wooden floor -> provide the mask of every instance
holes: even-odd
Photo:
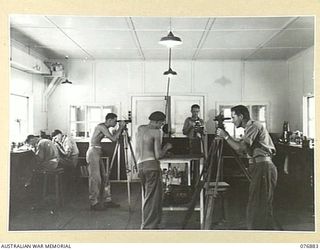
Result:
[[[131,206],[129,211],[126,183],[112,183],[113,200],[121,205],[120,208],[111,208],[105,211],[92,211],[89,209],[88,196],[88,192],[86,180],[82,180],[78,186],[75,193],[67,198],[63,207],[52,212],[53,202],[50,198],[40,206],[33,209],[31,202],[22,204],[17,203],[11,210],[9,221],[9,231],[74,230],[139,230],[141,222],[141,191],[139,183],[131,183]],[[225,219],[223,219],[221,211],[216,211],[214,219],[213,230],[245,230],[245,211],[247,192],[247,183],[241,184],[232,184],[226,196]],[[315,231],[314,214],[312,206],[293,206],[276,197],[275,202],[275,214],[278,230],[289,231]],[[164,211],[161,226],[162,230],[181,230],[185,212],[181,211]],[[194,212],[186,229],[196,230],[200,230],[200,225],[199,212]]]

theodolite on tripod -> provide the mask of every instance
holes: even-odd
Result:
[[[251,179],[251,177],[248,172],[245,166],[241,160],[240,159],[236,151],[230,147],[231,152],[242,171],[250,183]],[[217,128],[219,128],[225,130],[224,122],[225,120],[229,120],[232,118],[224,117],[223,111],[221,111],[214,119],[218,124],[217,123]]]
[[[215,201],[218,195],[219,184],[222,179],[223,157],[223,144],[224,140],[219,137],[215,137],[211,144],[207,157],[204,162],[204,166],[196,183],[192,199],[190,203],[182,225],[183,230],[187,225],[189,220],[193,212],[197,202],[201,194],[202,190],[208,190],[212,182],[213,186],[213,195],[205,195],[205,202],[203,210],[204,211],[203,218],[203,222],[202,229],[211,229]],[[236,152],[231,148],[231,151],[236,161],[245,175],[250,182],[251,178],[244,164],[240,159]],[[222,112],[214,118],[214,121],[218,122],[217,128],[225,129],[224,121],[232,118],[225,118]],[[215,177],[213,183],[212,181],[213,177]],[[212,171],[215,169],[217,171]]]
[[[225,130],[224,122],[225,120],[229,120],[232,118],[225,118],[223,114],[223,111],[221,111],[219,115],[215,116],[214,121],[217,121],[218,123],[218,124],[217,128],[221,128],[221,129]]]
[[[129,166],[128,150],[129,148],[134,164],[133,168],[136,172],[137,170],[137,164],[136,157],[135,157],[133,149],[128,132],[127,124],[132,122],[131,113],[131,111],[128,111],[128,119],[124,120],[118,120],[117,122],[123,121],[125,122],[125,126],[123,127],[121,135],[117,141],[115,147],[110,165],[109,173],[111,173],[112,167],[113,169],[115,158],[119,151],[119,157],[123,151],[124,155],[124,163],[126,170],[127,178],[128,198],[129,210],[131,201],[130,203],[131,198],[130,193],[130,189],[131,173],[132,169]],[[122,139],[123,143],[119,143]],[[121,147],[122,145],[123,149],[122,151]]]

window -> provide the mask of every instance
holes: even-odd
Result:
[[[303,130],[305,135],[309,138],[314,138],[315,136],[315,99],[313,95],[307,95],[309,96],[305,96],[303,102],[303,118],[304,116],[303,122],[304,128]]]
[[[107,106],[85,105],[71,105],[70,108],[70,133],[76,137],[90,137],[94,129],[97,124],[103,122],[107,113],[113,112],[114,108],[113,106]]]
[[[28,134],[29,132],[29,97],[14,94],[10,94],[10,141],[13,142],[23,142]]]
[[[263,104],[264,105],[258,104],[252,104],[250,105],[246,105],[246,106],[249,110],[251,118],[251,119],[259,122],[265,127],[267,127],[267,105]],[[233,137],[236,138],[241,138],[244,133],[244,128],[235,128],[234,124],[233,124],[231,119],[229,120],[225,120],[224,123],[226,131]],[[219,105],[219,113],[222,112],[225,118],[231,118],[231,108],[235,105]]]

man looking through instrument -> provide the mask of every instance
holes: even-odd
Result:
[[[108,113],[105,118],[105,122],[101,123],[96,126],[92,135],[89,148],[86,154],[86,160],[88,164],[89,180],[89,192],[90,210],[103,210],[109,207],[119,207],[119,205],[112,202],[110,184],[108,177],[110,173],[105,167],[105,165],[102,159],[102,151],[101,140],[106,137],[112,141],[117,141],[125,126],[125,122],[120,120],[118,131],[117,129],[113,135],[109,130],[110,127],[115,127],[117,123],[117,115],[113,113]]]
[[[137,136],[137,154],[139,174],[141,181],[143,199],[142,212],[142,220],[141,229],[158,229],[161,220],[162,210],[162,179],[159,159],[163,157],[168,150],[172,148],[172,145],[168,143],[161,148],[162,142],[161,128],[165,123],[166,115],[158,110],[149,116],[150,121],[148,125],[143,125],[139,126]]]
[[[231,112],[233,124],[238,128],[240,127],[245,128],[243,138],[239,141],[232,138],[227,132],[220,128],[217,129],[217,135],[225,139],[230,146],[239,153],[247,153],[249,157],[249,172],[252,178],[249,188],[249,197],[247,207],[247,228],[250,230],[254,229],[263,230],[273,229],[273,210],[272,206],[274,190],[277,182],[277,170],[271,159],[272,156],[275,152],[275,147],[267,130],[259,122],[251,120],[248,109],[244,105],[239,105],[231,108]]]

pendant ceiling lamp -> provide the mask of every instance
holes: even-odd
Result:
[[[169,48],[171,48],[175,46],[183,44],[182,43],[182,42],[181,38],[178,37],[173,34],[171,27],[171,17],[170,19],[170,30],[167,36],[161,38],[159,42],[159,44],[163,45]]]
[[[171,48],[169,48],[169,69],[162,74],[169,77],[171,77],[177,75],[177,72],[173,71],[171,67]]]
[[[66,78],[65,80],[60,83],[62,84],[71,84],[73,83]]]
[[[170,67],[169,70],[165,71],[163,74],[166,76],[171,77],[177,75],[177,72],[173,71]]]
[[[66,66],[67,70],[67,72],[65,78],[61,83],[62,84],[72,84],[72,82],[68,80],[68,56],[65,56],[67,68]]]
[[[168,35],[164,37],[163,36],[159,42],[159,44],[163,45],[169,48],[171,48],[175,46],[180,45],[182,44],[182,40],[178,37],[174,36],[174,35],[171,30]]]

